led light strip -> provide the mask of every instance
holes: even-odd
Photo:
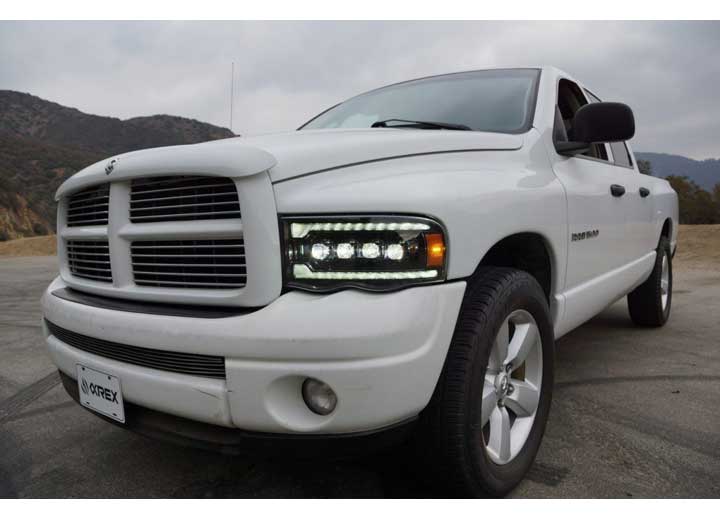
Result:
[[[386,272],[317,272],[311,271],[306,265],[298,264],[293,265],[293,274],[296,279],[337,280],[398,280],[421,279],[430,279],[438,276],[438,270],[410,271]]]
[[[368,222],[364,223],[356,222],[311,222],[303,223],[293,222],[291,225],[291,234],[292,238],[302,238],[312,231],[337,232],[344,231],[425,231],[430,229],[429,224],[414,222]]]

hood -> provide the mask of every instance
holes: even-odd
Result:
[[[162,175],[199,174],[228,177],[244,177],[268,170],[273,183],[297,177],[364,163],[428,154],[472,151],[515,150],[523,146],[523,135],[441,130],[383,129],[333,129],[298,131],[227,139],[192,145],[173,146],[126,153],[96,163],[75,174],[61,185],[56,194],[57,200],[64,195],[101,182]]]
[[[262,149],[273,155],[278,162],[270,171],[272,181],[277,182],[324,171],[365,163],[426,154],[467,151],[518,150],[523,144],[523,135],[442,130],[379,129],[340,129],[299,131],[242,138],[237,139],[238,143]]]

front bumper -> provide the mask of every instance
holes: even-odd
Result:
[[[400,423],[417,415],[428,403],[442,369],[464,293],[465,282],[417,287],[396,292],[379,294],[356,291],[344,291],[328,295],[289,292],[256,312],[220,318],[205,318],[138,313],[86,305],[53,296],[52,292],[66,286],[58,277],[49,287],[42,300],[45,317],[56,325],[87,336],[152,349],[224,356],[227,379],[214,379],[155,370],[108,359],[73,348],[44,331],[50,355],[62,373],[74,378],[77,363],[119,376],[126,403],[186,419],[253,432],[304,434],[342,434],[372,431]],[[306,376],[326,381],[338,395],[338,407],[328,416],[315,415],[303,403],[300,387]]]
[[[121,424],[105,415],[88,410],[101,419],[147,437],[184,446],[231,455],[239,455],[263,458],[284,458],[347,457],[379,451],[400,444],[410,436],[416,427],[417,419],[413,419],[385,428],[357,433],[331,434],[285,434],[252,432],[199,422],[167,414],[129,403],[125,403],[125,423]],[[79,390],[76,380],[61,372],[61,382],[72,399],[79,403]]]

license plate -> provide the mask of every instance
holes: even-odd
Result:
[[[76,366],[80,400],[81,404],[86,407],[109,417],[122,423],[125,422],[124,406],[119,378],[78,364]]]

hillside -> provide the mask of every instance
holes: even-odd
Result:
[[[635,155],[638,159],[650,161],[653,169],[653,176],[664,178],[671,175],[676,176],[686,176],[692,180],[702,188],[706,190],[711,191],[716,184],[720,183],[720,159],[708,159],[701,161],[694,160],[683,156],[660,153],[637,152]]]
[[[76,109],[67,107],[24,93],[0,90],[0,241],[15,238],[46,234],[55,229],[55,206],[53,195],[58,186],[73,173],[105,157],[139,149],[180,144],[189,144],[234,136],[229,130],[190,119],[165,115],[132,118],[127,120],[86,114]]]

